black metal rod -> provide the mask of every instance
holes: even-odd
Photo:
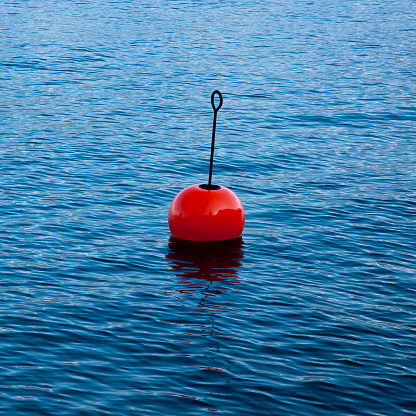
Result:
[[[221,93],[217,90],[216,90],[212,93],[211,98],[211,102],[214,112],[213,127],[212,136],[211,153],[210,162],[209,175],[208,188],[212,187],[211,186],[212,177],[213,159],[214,155],[215,139],[216,126],[217,114],[218,111],[221,107],[223,103],[223,99]],[[219,103],[218,107],[215,106],[214,99],[215,94],[218,94],[220,99],[220,103]]]

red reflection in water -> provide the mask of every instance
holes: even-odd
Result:
[[[169,253],[165,256],[170,262],[171,268],[178,272],[177,277],[197,279],[213,282],[218,281],[222,282],[239,283],[239,281],[235,279],[238,275],[237,268],[242,266],[241,260],[244,258],[243,247],[244,243],[241,237],[236,239],[219,242],[189,242],[171,237],[169,241]],[[202,287],[195,285],[195,290]]]
[[[230,287],[228,284],[241,283],[237,280],[238,274],[237,268],[242,266],[241,260],[244,258],[243,247],[244,243],[241,237],[236,239],[219,242],[193,242],[181,240],[171,237],[169,241],[169,251],[166,257],[170,262],[170,265],[180,279],[178,282],[181,286],[174,288],[172,295],[178,299],[178,294],[193,297],[203,295],[198,304],[199,310],[208,311],[212,315],[217,315],[229,311],[228,305],[234,304],[228,301],[227,304],[216,305],[215,301],[219,294],[228,292]]]
[[[173,341],[185,344],[185,338],[193,340],[188,344],[191,348],[182,352],[177,356],[186,356],[199,363],[186,367],[197,369],[204,372],[211,371],[220,375],[224,385],[230,383],[229,368],[233,363],[221,356],[220,349],[225,348],[227,344],[227,338],[233,338],[227,331],[227,327],[221,324],[221,316],[232,312],[235,302],[231,293],[234,284],[241,283],[238,279],[238,268],[242,266],[242,261],[244,257],[243,248],[244,244],[242,238],[220,242],[188,242],[171,237],[168,246],[169,250],[166,258],[178,279],[170,294],[176,298],[187,301],[184,305],[188,313],[183,315],[183,323],[174,322],[180,327],[175,336],[181,340]],[[201,344],[204,349],[202,354],[198,350],[195,337],[202,341]],[[214,412],[218,410],[210,408],[206,410]]]

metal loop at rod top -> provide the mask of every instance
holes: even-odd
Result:
[[[213,126],[212,137],[211,151],[210,164],[209,175],[208,188],[212,187],[211,183],[212,179],[212,175],[213,161],[215,142],[216,121],[217,115],[218,110],[220,109],[223,103],[223,101],[222,94],[217,90],[216,90],[212,93],[211,98],[211,102],[214,112]],[[220,99],[220,103],[219,103],[218,107],[215,106],[214,99],[215,94],[218,94]]]
[[[222,107],[223,101],[222,94],[217,90],[216,90],[212,93],[211,98],[211,102],[213,109],[215,113]],[[220,103],[219,103],[218,107],[215,107],[214,98],[216,93],[217,94],[218,94],[220,99]]]

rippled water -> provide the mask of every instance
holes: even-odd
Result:
[[[8,415],[195,415],[217,413],[227,415],[416,415],[416,250],[416,134],[416,3],[409,0],[230,1],[106,1],[14,0],[0,4],[0,202],[0,410]],[[246,226],[241,240],[212,244],[191,244],[170,238],[166,216],[172,198],[186,185],[207,181],[212,114],[210,95],[216,88],[222,92],[225,102],[218,115],[214,181],[235,190],[246,208]]]

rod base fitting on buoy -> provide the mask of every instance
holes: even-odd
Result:
[[[240,237],[243,231],[245,220],[245,215],[242,203],[236,195],[229,189],[223,186],[216,185],[196,184],[188,187],[179,192],[171,203],[168,215],[168,223],[172,236],[183,240],[194,241],[222,241]]]

